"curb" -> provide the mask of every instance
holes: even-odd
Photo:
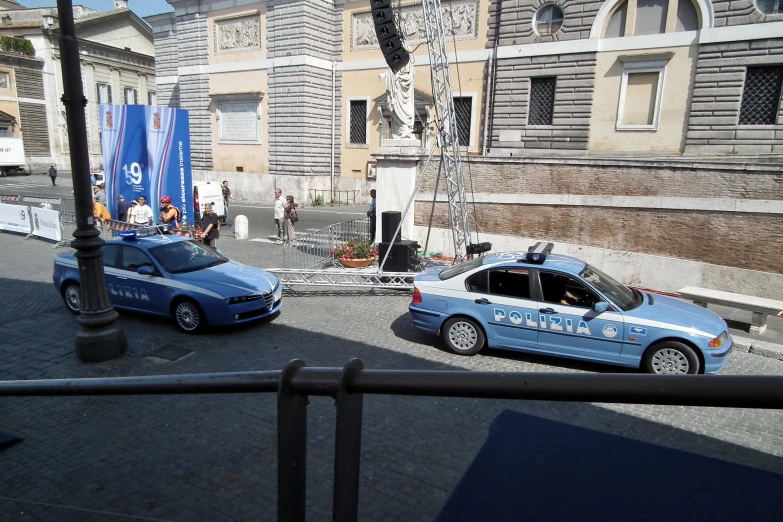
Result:
[[[733,341],[734,343],[733,348],[738,351],[744,353],[748,353],[767,358],[783,361],[783,345],[775,344],[769,342],[737,336],[732,336]]]

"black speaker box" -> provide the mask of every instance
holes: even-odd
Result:
[[[385,59],[392,71],[396,73],[403,67],[409,63],[410,58],[408,53],[404,48],[395,23],[391,0],[371,0],[372,15],[377,38],[381,49]]]
[[[394,239],[392,236],[395,232],[400,224],[401,220],[401,213],[396,211],[388,211],[382,213],[381,226],[382,230],[381,237],[381,242],[396,243],[401,240],[401,231]]]
[[[416,252],[419,245],[416,241],[406,241],[392,243],[384,242],[379,243],[379,255],[378,260],[379,266],[387,252],[390,249],[389,255],[383,268],[384,271],[393,272],[409,272],[409,265],[415,262]]]

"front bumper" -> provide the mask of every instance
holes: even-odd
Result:
[[[271,307],[267,307],[266,302],[262,299],[245,303],[235,304],[230,305],[226,304],[220,307],[220,310],[211,310],[207,312],[207,319],[210,325],[221,326],[240,324],[262,319],[278,312],[282,306],[282,293],[278,290],[279,296],[277,294]]]
[[[733,349],[733,340],[729,337],[728,342],[722,347],[718,349],[702,350],[705,364],[704,373],[707,374],[711,374],[716,373],[724,368],[728,361],[729,355]]]
[[[445,318],[443,314],[429,310],[419,308],[409,304],[409,309],[414,327],[435,335],[439,334],[442,325]]]

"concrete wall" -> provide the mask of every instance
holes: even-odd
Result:
[[[657,130],[617,130],[617,124],[622,80],[624,67],[619,57],[649,54],[649,51],[615,52],[598,53],[595,90],[602,95],[594,97],[590,125],[589,150],[594,151],[608,151],[638,154],[641,150],[658,153],[680,153],[684,150],[688,116],[690,108],[690,98],[695,72],[695,62],[698,55],[698,46],[657,49],[655,53],[674,53],[666,65],[664,76],[664,83]]]

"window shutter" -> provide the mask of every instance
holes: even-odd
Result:
[[[112,104],[112,87],[109,83],[109,85],[107,85],[108,99],[108,104]]]

